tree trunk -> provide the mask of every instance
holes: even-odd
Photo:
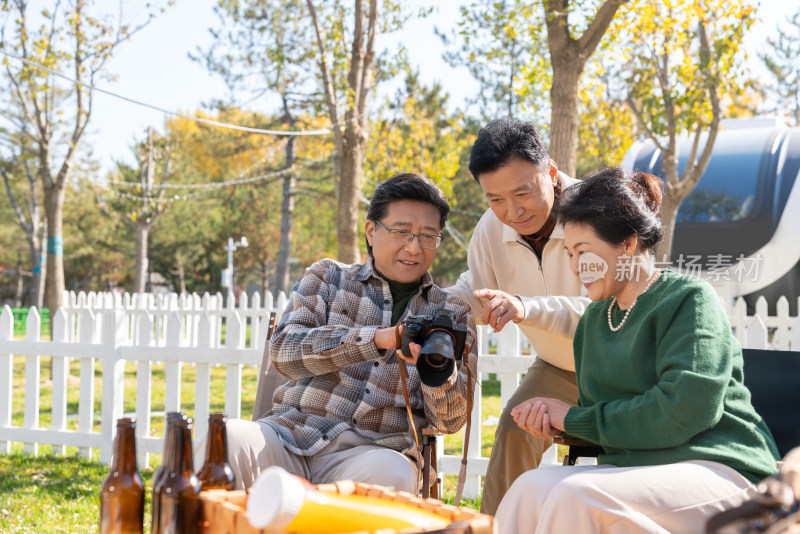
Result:
[[[34,306],[41,310],[42,304],[42,267],[41,263],[42,257],[42,253],[41,244],[39,240],[38,235],[34,235],[29,244],[32,267],[32,275],[29,295],[27,300],[28,306]]]
[[[32,275],[30,289],[27,301],[28,306],[34,306],[41,310],[43,302],[43,288],[44,290],[42,271],[42,242],[39,237],[40,227],[40,222],[36,214],[31,221],[31,233],[27,237],[32,268],[31,269]],[[46,240],[46,228],[43,232]]]
[[[290,278],[290,261],[294,205],[295,185],[295,177],[293,171],[284,175],[283,184],[280,235],[280,243],[276,273],[276,292],[287,291]],[[294,166],[295,154],[295,137],[289,137],[286,146],[286,168],[290,169]]]
[[[671,253],[678,210],[683,199],[676,187],[681,178],[678,173],[679,154],[677,148],[677,142],[671,137],[662,154],[662,171],[665,177],[665,184],[660,215],[664,236],[656,251],[656,258],[658,262],[671,263],[672,259]]]
[[[551,110],[550,155],[560,169],[570,176],[575,176],[578,127],[578,85],[587,60],[592,56],[619,7],[628,0],[604,0],[597,10],[596,14],[581,36],[572,35],[568,19],[571,11],[569,0],[547,0],[544,4],[549,49],[552,63],[553,75],[551,90]]]
[[[16,278],[17,278],[15,299],[14,308],[21,308],[23,304],[23,296],[24,288],[23,271],[21,258],[18,251],[18,257]]]
[[[65,290],[63,251],[63,237],[62,233],[63,225],[63,206],[65,194],[65,188],[52,184],[44,190],[46,216],[47,220],[47,251],[45,297],[45,307],[49,309],[50,317],[54,317],[63,302],[63,294]]]
[[[176,269],[179,280],[179,294],[186,294],[185,275],[185,268],[183,259],[181,255],[176,255],[177,266]]]
[[[30,220],[27,221],[20,206],[15,197],[11,188],[8,174],[1,172],[9,200],[17,216],[18,222],[24,231],[29,248],[31,267],[31,285],[26,302],[20,302],[18,306],[25,305],[29,307],[34,306],[41,311],[44,288],[42,272],[42,245],[46,240],[46,219],[43,226],[40,216],[39,197],[36,189],[37,179],[31,172],[27,161],[23,161],[30,188],[30,197],[28,207]],[[40,239],[40,232],[44,235]]]
[[[264,300],[261,302],[266,302],[266,296],[270,289],[269,278],[270,265],[268,260],[264,260],[261,264],[262,278],[262,289]]]
[[[342,170],[340,178],[338,201],[337,229],[338,249],[338,261],[349,264],[360,262],[360,252],[358,240],[359,234],[359,208],[361,192],[361,181],[363,173],[364,139],[356,132],[350,132],[351,135],[345,137],[345,146],[342,156]]]
[[[36,283],[36,299],[35,304],[40,311],[44,307],[45,284],[46,254],[45,245],[47,241],[48,234],[47,225],[47,219],[45,218],[42,227],[42,236],[39,244],[38,251],[38,272],[34,271]]]
[[[660,263],[663,262],[667,264],[672,262],[672,258],[671,254],[677,215],[682,199],[677,199],[674,193],[667,187],[664,195],[660,214],[663,227],[663,239],[657,248],[656,255],[656,261]]]
[[[576,156],[578,141],[578,86],[583,64],[578,58],[574,58],[570,54],[561,56],[558,61],[553,60],[553,79],[551,89],[551,105],[550,156],[556,163],[559,169],[571,177],[575,177],[576,167]]]
[[[134,222],[135,240],[135,265],[133,293],[144,293],[146,288],[146,283],[148,264],[147,250],[149,233],[149,225],[145,225]]]

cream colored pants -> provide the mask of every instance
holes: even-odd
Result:
[[[404,455],[394,450],[379,446],[351,431],[346,431],[334,439],[321,451],[313,456],[299,456],[287,450],[275,431],[268,424],[238,419],[227,421],[228,460],[236,476],[235,489],[248,489],[264,468],[277,465],[316,484],[348,480],[391,487],[400,491],[417,493],[417,470],[415,464]],[[199,470],[204,459],[205,443],[200,442],[195,453],[195,468]]]
[[[519,477],[506,494],[499,506],[496,517],[499,527],[499,534],[594,533],[612,534],[633,533],[684,534],[704,533],[707,518],[720,511],[740,504],[755,494],[755,487],[738,472],[720,463],[698,460],[665,465],[621,468],[609,465],[543,467],[526,473]]]
[[[545,397],[556,398],[573,405],[577,405],[578,395],[575,373],[558,368],[540,359],[536,359],[503,410],[496,430],[491,454],[484,483],[481,506],[481,513],[494,515],[501,500],[517,477],[530,470],[538,467],[544,453],[552,444],[552,440],[536,438],[529,433],[519,428],[510,415],[510,410],[517,405],[533,397]]]

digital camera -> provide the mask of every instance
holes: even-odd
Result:
[[[465,325],[454,323],[452,316],[453,312],[446,309],[439,309],[432,315],[413,315],[408,317],[405,322],[405,329],[402,342],[402,351],[404,355],[412,355],[408,344],[412,342],[423,345],[416,365],[422,383],[431,387],[436,387],[444,384],[452,373],[453,367],[461,360],[466,340],[467,329]]]

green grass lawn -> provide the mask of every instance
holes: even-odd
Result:
[[[0,533],[25,532],[37,533],[52,532],[96,532],[99,521],[99,490],[108,468],[100,464],[96,450],[91,461],[78,459],[76,448],[68,447],[66,457],[51,456],[50,446],[40,444],[38,457],[22,455],[22,444],[13,444],[11,455],[0,454]],[[52,386],[49,376],[50,357],[42,357],[40,394],[40,427],[49,427],[51,423],[51,398]],[[23,424],[24,371],[25,357],[14,357],[13,425]],[[225,367],[211,367],[211,412],[224,410]],[[484,381],[482,412],[484,418],[500,413],[500,385],[496,380]],[[242,414],[245,418],[251,414],[255,396],[256,370],[246,366],[243,370],[242,401]],[[182,367],[183,386],[181,390],[181,404],[185,412],[192,416],[195,368],[185,363]],[[152,373],[152,412],[163,412],[164,392],[164,365],[154,365]],[[126,367],[124,408],[126,412],[135,412],[135,364],[129,363]],[[70,387],[68,396],[68,423],[68,429],[77,429],[78,387]],[[96,365],[95,390],[95,431],[99,431],[102,367],[99,361]],[[160,455],[152,454],[148,466],[140,466],[140,472],[147,488],[151,488],[153,471],[160,462]],[[489,456],[496,426],[481,426],[482,456]],[[445,454],[461,454],[462,437],[461,433],[444,437]],[[444,500],[452,501],[455,490],[455,476],[447,475],[444,481]],[[151,434],[163,435],[163,417],[152,417]],[[80,366],[76,359],[71,362],[70,384],[77,386]],[[149,532],[150,503],[151,495],[147,491],[145,531]],[[479,508],[480,499],[465,501],[462,505]]]

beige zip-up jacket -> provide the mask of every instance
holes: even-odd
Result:
[[[472,295],[474,290],[486,288],[500,290],[521,297],[527,314],[517,326],[530,342],[538,357],[562,369],[575,371],[572,341],[579,320],[590,301],[586,296],[581,281],[571,273],[564,245],[564,234],[562,225],[556,226],[543,250],[541,263],[533,250],[515,230],[501,222],[488,208],[477,224],[469,244],[468,255],[468,270],[462,274],[455,285],[445,289],[468,302],[475,317],[476,323],[480,321],[480,316],[484,303]],[[565,188],[576,181],[563,176],[562,180]]]

